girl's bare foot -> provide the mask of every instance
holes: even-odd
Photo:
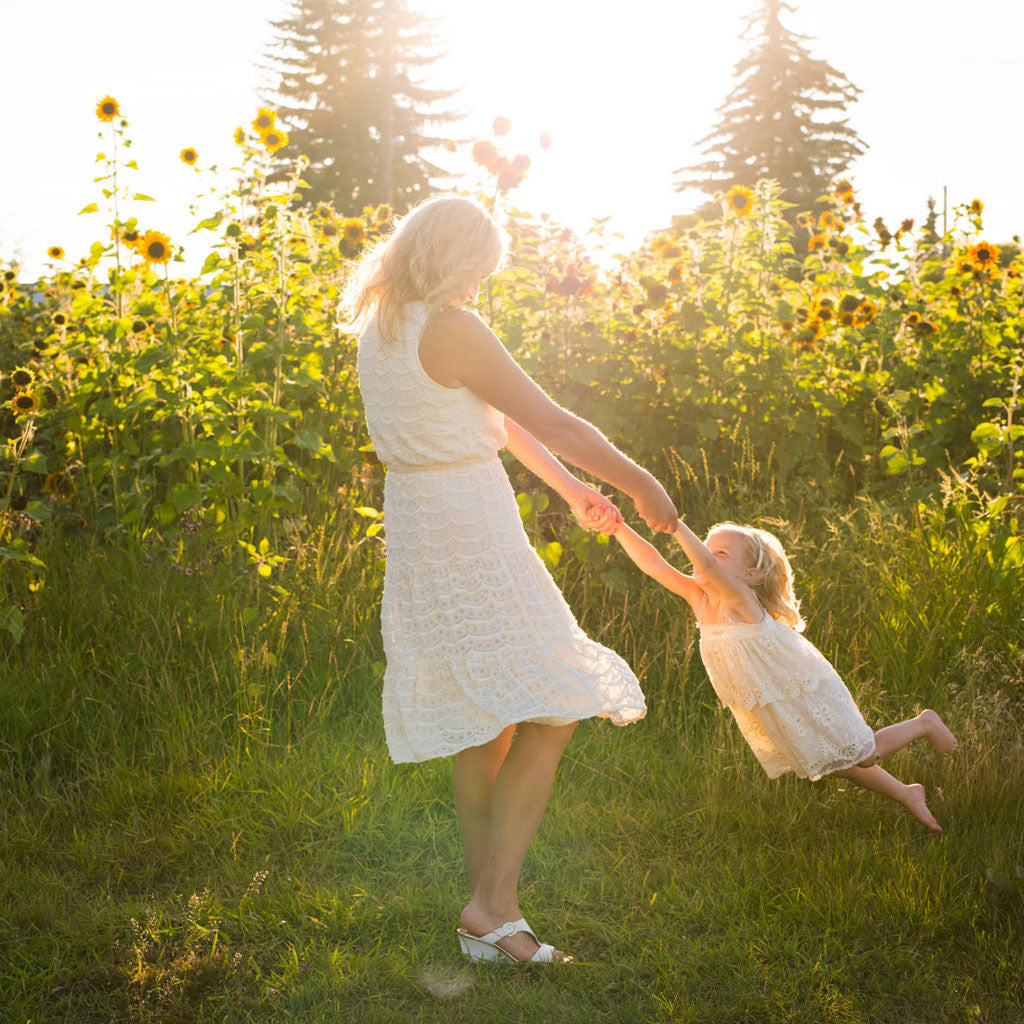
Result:
[[[925,709],[917,716],[924,724],[926,731],[926,735],[934,750],[942,755],[949,755],[956,749],[958,744],[954,735],[946,726],[938,714],[930,709]]]
[[[927,807],[924,787],[920,784],[910,784],[906,786],[907,796],[901,801],[912,815],[935,832],[942,832],[942,829]]]
[[[465,907],[460,916],[460,926],[473,935],[482,936],[499,927],[506,922],[518,920],[522,916],[517,907],[503,915],[490,913],[472,902]],[[540,946],[529,933],[517,932],[511,936],[499,940],[498,945],[506,950],[518,960],[529,961]],[[562,952],[556,949],[553,955],[554,961],[561,961],[566,957]]]

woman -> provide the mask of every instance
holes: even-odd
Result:
[[[579,720],[599,715],[621,725],[640,719],[647,709],[636,678],[620,656],[585,636],[526,536],[507,475],[497,453],[503,446],[564,497],[581,523],[601,526],[619,518],[613,504],[567,471],[552,451],[630,495],[648,526],[667,533],[674,530],[678,512],[659,482],[612,446],[592,425],[559,407],[525,374],[479,317],[461,308],[504,259],[504,236],[481,206],[460,196],[439,196],[418,206],[399,222],[393,234],[365,256],[347,296],[352,319],[362,325],[357,367],[368,427],[377,454],[386,465],[384,519],[388,553],[382,605],[382,630],[386,660],[383,706],[388,747],[396,763],[455,754],[452,789],[473,893],[457,930],[461,947],[472,959],[565,961],[563,953],[539,942],[521,915],[517,899],[519,871],[549,798],[558,762]]]

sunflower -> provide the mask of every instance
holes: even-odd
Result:
[[[14,281],[17,275],[15,271],[9,269],[4,272],[3,277],[5,282],[10,282]]]
[[[102,121],[109,122],[119,115],[120,111],[118,102],[112,97],[107,94],[98,104],[96,108],[96,116]]]
[[[682,255],[682,249],[678,244],[670,243],[661,250],[661,257],[666,260],[674,260],[679,259]]]
[[[914,218],[907,218],[902,221],[899,231],[902,233],[908,233],[913,229],[914,223]]]
[[[136,248],[140,241],[141,236],[139,231],[136,228],[123,231],[122,240],[127,247],[132,248]]]
[[[936,325],[930,321],[926,320],[923,320],[914,326],[914,332],[920,336],[927,337],[936,333],[937,329]]]
[[[276,128],[269,128],[261,133],[262,140],[268,151],[273,152],[287,145],[289,138],[287,132]]]
[[[52,320],[55,325],[59,327],[67,326],[69,321],[66,313],[57,310],[52,316]]]
[[[447,152],[456,152],[457,148],[457,145],[454,140],[445,140],[444,147]]]
[[[806,213],[800,213],[796,215],[795,221],[796,225],[803,228],[807,228],[810,222],[809,215]]]
[[[274,126],[276,118],[275,112],[267,108],[259,108],[256,118],[251,122],[254,129],[261,134]],[[242,129],[236,129],[236,141],[241,130]]]
[[[34,381],[34,376],[31,370],[24,367],[18,367],[11,375],[12,384],[19,390],[24,390],[30,387]]]
[[[489,170],[494,167],[500,158],[500,155],[494,145],[489,140],[478,140],[472,147],[471,154],[474,161],[479,165]]]
[[[980,199],[976,198],[970,202],[969,206],[970,212],[976,215],[980,215],[985,207],[983,203]]]
[[[809,251],[814,252],[824,249],[826,242],[825,236],[821,234],[813,234],[809,240],[808,245]]]
[[[165,264],[169,261],[171,253],[170,239],[159,231],[149,230],[138,243],[137,250],[147,263],[154,264]]]
[[[974,266],[968,258],[962,258],[957,261],[956,269],[958,273],[965,274],[973,273]]]
[[[198,158],[198,154],[194,148],[189,147],[184,149],[180,153],[180,159],[187,164],[191,166],[194,166]]]
[[[854,326],[865,326],[871,323],[875,318],[877,314],[877,307],[871,300],[865,299],[858,307],[853,316]]]
[[[55,471],[47,475],[44,480],[44,489],[51,495],[61,501],[70,501],[77,493],[77,485],[69,472]]]
[[[333,238],[337,236],[339,232],[338,227],[334,224],[330,222],[323,224],[321,230],[325,238]]]
[[[989,270],[997,264],[999,256],[999,247],[983,241],[971,247],[968,253],[968,258],[972,263],[974,269],[983,270]]]
[[[64,259],[65,252],[62,247],[55,245],[47,248],[47,255],[53,259]]]
[[[859,306],[861,302],[860,298],[855,295],[849,293],[844,295],[840,302],[840,311],[852,313]]]
[[[352,245],[361,245],[365,239],[365,227],[361,219],[355,218],[351,218],[345,221],[343,228],[343,236],[345,241]]]
[[[840,324],[845,327],[853,326],[854,321],[854,314],[851,312],[840,312],[839,319]]]
[[[679,283],[682,278],[682,270],[679,264],[677,263],[671,266],[667,276],[670,283]]]
[[[741,216],[747,216],[751,212],[754,194],[752,190],[742,185],[734,185],[726,195],[723,201],[727,209]]]
[[[35,412],[39,408],[39,403],[36,395],[28,391],[18,391],[10,402],[10,406],[15,413],[27,415]]]
[[[507,134],[511,127],[511,122],[508,117],[498,116],[493,120],[492,129],[495,136],[502,136]]]
[[[787,334],[792,332],[795,325],[793,320],[785,319],[780,322],[780,327],[783,332]]]
[[[43,401],[46,407],[51,409],[56,407],[58,403],[58,397],[56,392],[51,386],[45,386],[41,392]]]
[[[848,180],[842,180],[836,183],[834,190],[834,194],[843,202],[848,204],[853,202],[854,196],[852,185]]]
[[[376,209],[373,216],[374,222],[378,226],[388,223],[392,220],[393,213],[390,205],[386,203],[382,203]]]
[[[909,325],[913,327],[921,322],[921,317],[919,313],[914,311],[908,313],[904,321]]]
[[[821,214],[818,222],[821,228],[825,229],[833,227],[836,221],[836,217],[834,212],[830,210],[824,210]]]
[[[131,329],[132,333],[137,334],[145,332],[147,328],[147,322],[141,319],[137,319],[132,322]]]

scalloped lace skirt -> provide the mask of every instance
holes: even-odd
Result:
[[[622,726],[645,716],[646,702],[634,673],[618,654],[587,637],[526,535],[508,476],[498,457],[448,467],[386,473],[384,514],[387,558],[381,616],[386,665],[383,692],[383,715],[389,751],[394,762],[413,762],[450,754],[494,739],[507,725],[531,720],[557,724],[598,716]]]
[[[836,771],[843,770],[869,758],[875,751],[874,733],[866,722],[841,678],[834,673],[819,680],[816,686],[792,699],[782,699],[755,705],[747,711],[735,705],[729,706],[742,733],[770,779],[792,770],[799,777],[815,780]]]

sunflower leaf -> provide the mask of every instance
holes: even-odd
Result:
[[[135,193],[133,197],[134,200],[145,201],[155,201],[154,197],[141,193]]]
[[[94,202],[89,204],[79,211],[77,215],[81,215],[90,213],[97,212],[99,208],[97,203]]]

